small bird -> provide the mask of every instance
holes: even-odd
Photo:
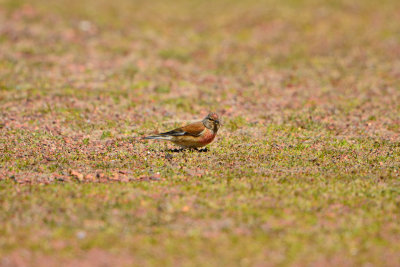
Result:
[[[170,141],[179,146],[183,148],[196,148],[204,146],[212,142],[214,139],[220,126],[219,118],[216,113],[209,113],[202,121],[196,122],[167,132],[161,133],[157,135],[148,136],[143,139],[150,139],[165,140]]]

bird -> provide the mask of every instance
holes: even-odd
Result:
[[[201,121],[195,122],[179,128],[173,129],[173,130],[155,135],[144,137],[144,139],[166,140],[170,141],[184,149],[196,149],[205,146],[213,141],[220,127],[220,121],[218,115],[215,113],[211,112]]]

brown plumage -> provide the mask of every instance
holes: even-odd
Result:
[[[196,148],[204,146],[212,142],[214,139],[220,126],[218,115],[215,113],[211,113],[201,121],[197,122],[166,132],[156,135],[146,137],[143,139],[149,139],[166,140],[171,142],[184,148]]]

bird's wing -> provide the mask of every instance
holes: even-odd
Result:
[[[199,136],[201,133],[205,128],[205,127],[202,122],[196,122],[173,130],[168,132],[162,133],[159,135],[168,136]]]

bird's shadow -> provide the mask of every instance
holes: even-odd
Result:
[[[167,149],[163,150],[166,152],[175,153],[181,153],[187,151],[192,151],[201,153],[206,152],[210,151],[209,150],[208,148],[196,149],[198,148],[179,148],[181,149],[176,148],[174,149]]]

